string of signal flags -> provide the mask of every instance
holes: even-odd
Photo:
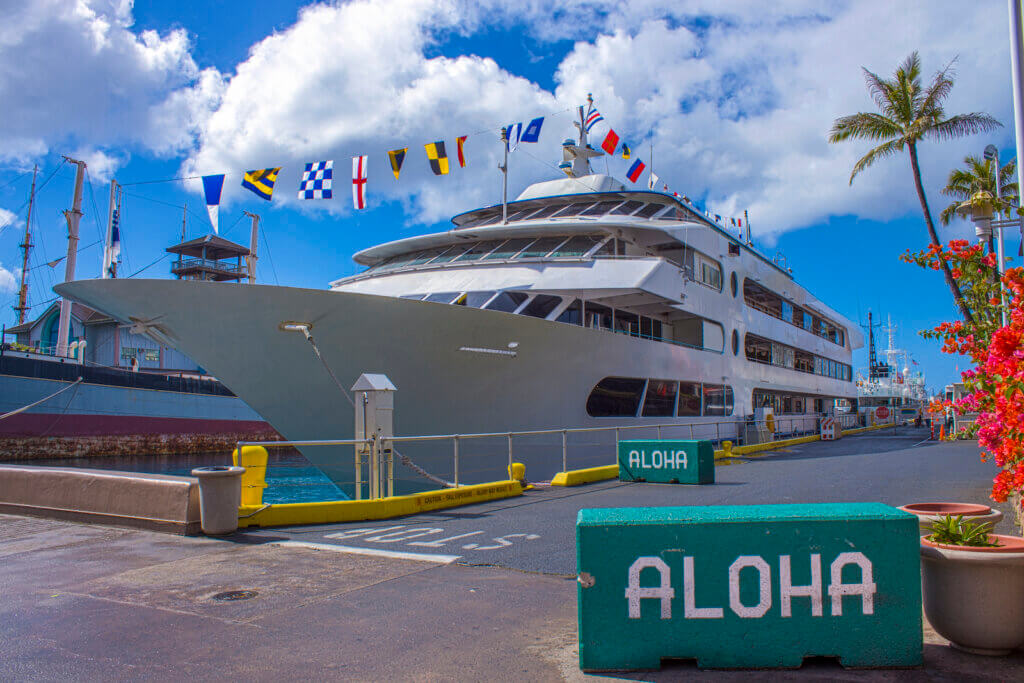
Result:
[[[305,163],[298,183],[297,198],[301,200],[332,200],[334,195],[334,159]],[[267,201],[272,200],[282,166],[244,171],[240,186]],[[504,128],[504,139],[509,152],[514,152],[523,143],[538,143],[545,116],[532,119],[528,123],[518,122]],[[367,208],[367,195],[369,155],[352,156],[352,194],[353,206],[357,211]],[[207,209],[214,232],[218,231],[219,207],[226,174],[200,175]],[[436,176],[449,175],[452,165],[444,140],[424,144],[425,155],[431,172]],[[612,158],[618,153],[627,161],[633,157],[632,148],[609,126],[599,147]],[[388,164],[395,180],[399,179],[410,148],[407,146],[387,151]],[[648,180],[648,189],[671,194],[693,206],[689,198],[669,189],[651,170]],[[588,95],[588,107],[584,120],[585,129],[589,133],[604,118],[593,105],[593,100]],[[461,169],[467,166],[466,143],[470,136],[462,135],[455,138],[456,162]],[[634,184],[638,182],[647,165],[637,157],[626,172],[626,177]],[[704,215],[722,224],[722,216],[704,211]],[[734,226],[743,227],[743,219],[726,218]]]

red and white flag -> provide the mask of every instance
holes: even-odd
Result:
[[[367,161],[368,163],[368,155],[356,156],[352,158],[352,167],[353,177],[352,181],[353,201],[355,209],[364,209],[366,205]]]

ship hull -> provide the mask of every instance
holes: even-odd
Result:
[[[354,410],[346,393],[362,373],[383,373],[395,384],[394,423],[396,435],[460,434],[669,423],[700,423],[693,435],[699,438],[728,438],[738,433],[740,416],[751,413],[751,393],[754,387],[778,384],[768,375],[779,370],[746,363],[741,355],[705,351],[501,312],[355,293],[268,286],[156,280],[93,280],[61,284],[56,291],[123,321],[148,323],[150,331],[199,362],[289,440],[352,439]],[[737,402],[732,416],[693,418],[598,418],[588,415],[585,402],[596,383],[608,376],[683,380],[731,385]],[[503,477],[507,460],[507,439],[464,441],[460,450],[462,483]],[[550,437],[517,437],[514,459],[526,462],[530,478],[545,478],[562,468],[561,434]],[[353,478],[353,448],[307,447],[302,453],[349,493]],[[614,434],[571,435],[570,468],[614,461]],[[447,479],[454,475],[451,441],[442,444],[398,447],[422,465]],[[288,322],[308,323],[325,362],[338,380],[337,385],[300,332],[281,329]],[[400,489],[423,488],[424,481],[399,467]],[[654,428],[621,437],[655,436]],[[680,428],[672,437],[689,437],[689,428]]]

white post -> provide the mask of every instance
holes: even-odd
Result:
[[[249,284],[255,284],[256,280],[256,265],[258,258],[257,252],[258,244],[258,229],[260,217],[256,214],[246,211],[244,212],[251,220],[251,232],[249,254],[246,258]]]
[[[1014,123],[1016,147],[1016,154],[1019,192],[1024,192],[1024,169],[1021,164],[1024,160],[1024,82],[1021,77],[1024,73],[1024,35],[1022,35],[1022,13],[1021,0],[1008,0],[1009,14],[1010,47],[1013,103],[1014,107]],[[1024,223],[1022,223],[1021,232],[1021,238],[1024,243]]]
[[[504,162],[499,167],[503,174],[502,214],[502,223],[507,225],[507,200],[508,178],[508,153],[509,149],[508,136],[509,131],[504,126],[501,130],[501,138],[504,148]]]
[[[85,162],[65,157],[67,161],[77,165],[72,208],[64,213],[68,226],[68,251],[66,259],[65,282],[73,281],[75,276],[79,225],[82,214],[80,209],[81,205],[84,177],[86,166]],[[65,298],[61,298],[61,302],[57,345],[55,355],[62,357],[66,356],[68,352],[68,337],[70,328],[71,302]]]

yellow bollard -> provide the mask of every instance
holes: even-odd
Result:
[[[514,462],[507,468],[510,480],[516,480],[520,482],[525,486],[526,482],[525,471],[525,465],[522,463]]]
[[[244,467],[245,471],[241,477],[241,506],[257,506],[262,505],[263,491],[267,486],[265,479],[268,459],[268,452],[263,446],[243,446],[240,458],[237,449],[232,451],[232,465]]]
[[[726,440],[722,442],[722,450],[723,452],[722,457],[727,458],[731,457],[731,453],[733,445],[731,441]]]

